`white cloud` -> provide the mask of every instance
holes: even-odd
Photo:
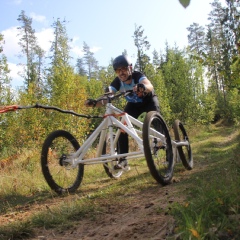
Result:
[[[16,61],[20,59],[16,56],[20,54],[21,50],[21,48],[18,43],[20,38],[17,35],[19,32],[16,25],[16,27],[12,27],[1,32],[4,36],[5,43],[3,47],[3,54],[5,54],[8,60],[11,61],[15,60]],[[46,52],[48,52],[51,46],[51,42],[53,39],[53,30],[50,28],[45,28],[40,31],[35,33],[39,46]]]
[[[20,32],[19,31],[16,26],[5,30],[1,32],[4,36],[5,43],[3,46],[3,54],[7,57],[9,69],[10,69],[10,74],[9,74],[12,80],[12,84],[14,87],[23,85],[23,80],[19,75],[18,73],[22,71],[22,67],[16,64],[21,62],[21,60],[18,56],[21,52],[21,48],[18,43],[19,41],[19,36],[16,35]],[[43,29],[40,31],[35,33],[38,41],[39,46],[46,52],[50,51],[51,43],[52,39],[53,41],[53,30],[50,28],[45,28],[47,29]]]
[[[84,53],[82,47],[76,46],[72,46],[71,51],[75,54],[80,57],[83,56]]]
[[[75,44],[78,39],[79,38],[74,38],[71,44],[71,51],[78,56],[80,56],[80,57],[84,55],[83,48],[84,47],[80,47]],[[94,46],[90,48],[90,51],[94,53],[95,53],[102,49],[103,48],[99,47]]]
[[[41,15],[37,15],[36,13],[32,12],[30,13],[30,17],[34,20],[38,22],[46,22],[46,17]]]
[[[14,86],[12,87],[22,86],[23,84],[23,79],[19,76],[19,72],[22,72],[23,71],[23,67],[19,65],[17,65],[13,63],[8,62],[8,66],[10,70],[10,74],[9,74],[12,80],[11,83]]]
[[[76,44],[74,43],[77,42],[79,39],[79,37],[73,37],[72,40],[72,44]]]
[[[39,32],[35,33],[36,37],[38,41],[38,43],[42,49],[46,52],[48,52],[49,51],[51,46],[51,42],[53,41],[54,36],[53,29],[49,28],[45,28],[47,29],[43,29]]]
[[[22,0],[15,0],[12,2],[16,5],[20,5],[22,2]]]
[[[102,49],[103,48],[99,47],[93,46],[95,47],[90,48],[90,51],[94,53],[95,53]]]
[[[4,36],[5,43],[3,47],[3,54],[5,54],[9,60],[10,59],[16,58],[17,54],[19,54],[21,50],[21,49],[18,43],[19,41],[19,36],[16,35],[19,33],[17,26],[13,27],[12,27],[1,32]]]

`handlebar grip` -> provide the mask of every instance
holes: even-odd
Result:
[[[86,103],[90,106],[91,106],[95,107],[97,103],[98,102],[94,99],[87,99],[88,103]]]

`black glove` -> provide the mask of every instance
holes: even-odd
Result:
[[[145,85],[140,83],[138,83],[137,86],[137,92],[144,92],[146,89]]]
[[[92,106],[95,107],[97,103],[97,101],[93,99],[87,99],[87,104],[88,106]]]
[[[140,83],[138,83],[137,86],[137,93],[138,97],[145,97],[147,93],[145,92],[146,88],[144,84]]]
[[[106,87],[104,93],[110,93],[111,92],[109,87]]]

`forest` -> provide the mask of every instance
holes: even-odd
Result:
[[[170,47],[166,41],[165,49],[160,51],[154,50],[150,56],[146,53],[151,45],[144,33],[144,27],[136,25],[133,35],[137,59],[133,69],[144,72],[151,81],[160,100],[161,114],[170,126],[174,119],[178,119],[190,126],[197,124],[208,125],[221,119],[228,124],[239,124],[240,118],[240,10],[239,0],[226,0],[226,6],[222,6],[218,0],[214,0],[211,4],[211,10],[209,14],[208,25],[202,26],[194,22],[188,28],[188,46],[182,50],[176,45]],[[67,32],[67,24],[65,20],[58,19],[51,24],[54,31],[54,39],[51,44],[50,59],[39,45],[35,32],[32,26],[32,19],[22,10],[17,18],[19,25],[18,29],[20,38],[21,55],[26,61],[20,74],[24,81],[23,87],[16,89],[12,89],[7,57],[3,54],[4,44],[4,35],[0,34],[0,104],[1,108],[12,105],[19,105],[24,106],[33,105],[37,103],[50,106],[54,106],[67,110],[72,110],[78,113],[94,116],[102,115],[103,108],[84,108],[84,101],[88,98],[96,98],[103,94],[104,90],[116,76],[111,64],[107,66],[100,66],[93,53],[87,43],[83,43],[83,57],[76,60],[75,66],[71,65],[70,46],[71,41]],[[29,148],[38,147],[49,132],[58,129],[64,129],[69,131],[79,139],[84,139],[97,125],[100,119],[79,117],[53,111],[38,109],[29,109],[8,113],[0,114],[0,144],[1,158],[22,152]],[[124,105],[126,100],[122,99],[116,103],[121,109]],[[122,54],[127,54],[126,49],[122,49]],[[156,50],[159,46],[154,46]]]

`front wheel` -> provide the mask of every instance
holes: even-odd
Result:
[[[57,130],[48,135],[48,136],[44,142],[42,149],[41,158],[41,165],[43,174],[47,182],[51,189],[60,194],[67,192],[71,193],[76,191],[80,184],[83,178],[84,170],[84,165],[80,164],[74,167],[70,161],[68,160],[70,155],[78,150],[80,146],[76,139],[68,132],[63,130]]]
[[[182,146],[178,146],[178,152],[181,160],[184,166],[187,170],[191,170],[193,167],[193,160],[191,148],[188,135],[183,125],[179,120],[175,120],[173,126],[174,136],[176,141],[185,143],[186,144]]]
[[[173,154],[171,140],[168,129],[166,124],[159,113],[154,111],[152,111],[147,113],[143,125],[143,140],[144,152],[147,162],[147,164],[151,174],[156,181],[164,185],[169,184],[173,176],[173,167],[174,163],[173,158]]]

